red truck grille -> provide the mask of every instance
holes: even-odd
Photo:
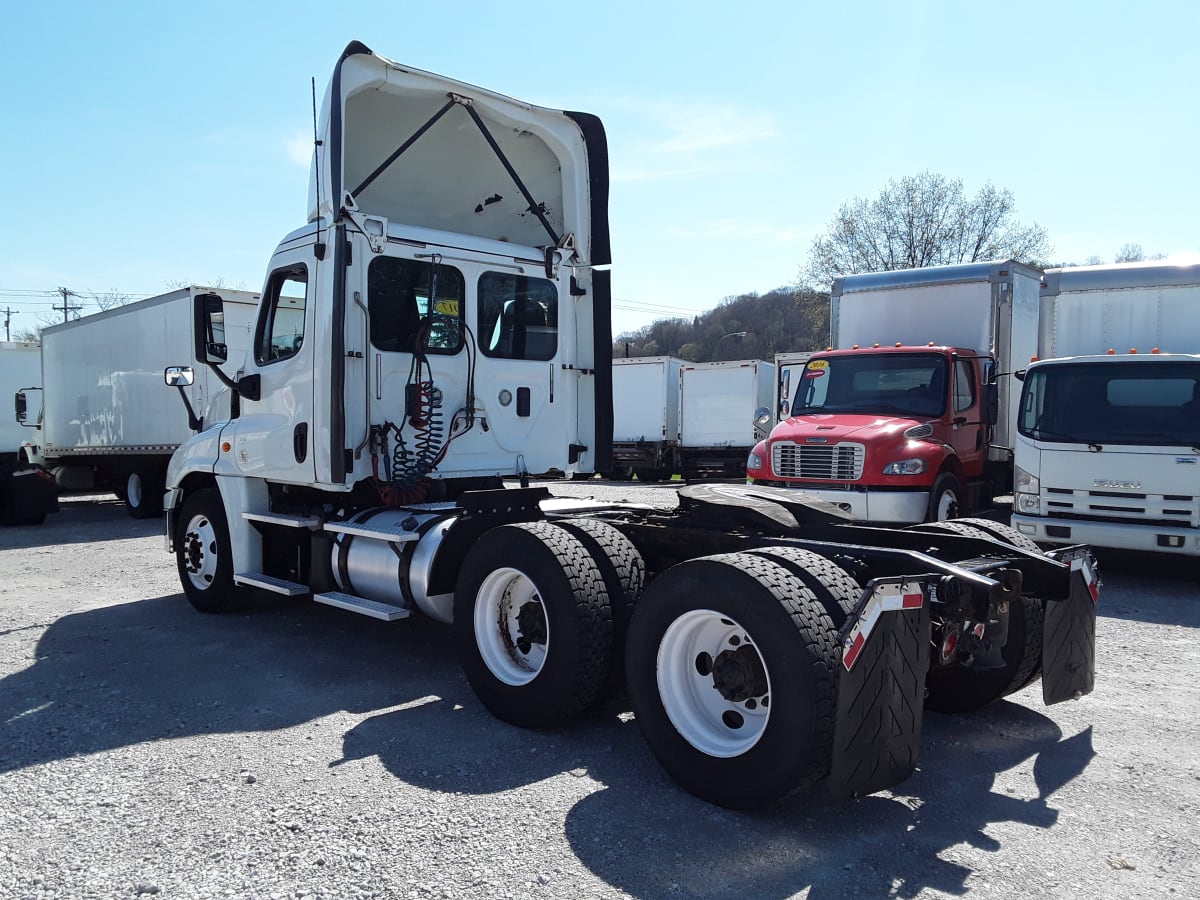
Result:
[[[837,481],[853,481],[861,479],[865,454],[865,445],[855,443],[825,444],[798,444],[793,442],[781,441],[773,444],[771,448],[772,471],[776,476],[784,478]]]

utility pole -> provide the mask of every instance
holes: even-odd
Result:
[[[5,315],[4,325],[6,333],[5,341],[11,341],[10,328],[11,317],[15,312],[10,308],[6,307],[4,311]]]
[[[66,287],[60,286],[56,290],[62,297],[62,306],[54,306],[54,310],[61,310],[64,317],[64,323],[68,321],[70,312],[80,310],[81,306],[68,305],[68,299],[72,297],[79,297],[80,295]]]

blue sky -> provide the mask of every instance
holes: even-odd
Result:
[[[812,243],[845,200],[875,196],[888,180],[927,170],[962,180],[969,194],[989,182],[1014,192],[1019,220],[1047,228],[1057,261],[1111,260],[1124,243],[1139,243],[1146,253],[1200,258],[1200,55],[1194,51],[1200,8],[1195,2],[1011,2],[1003,5],[929,2],[762,3],[660,2],[582,4],[453,2],[326,3],[208,2],[6,4],[0,32],[0,164],[7,177],[0,240],[0,306],[15,309],[14,330],[52,320],[51,297],[36,293],[64,286],[82,293],[155,294],[184,281],[258,289],[275,242],[304,219],[312,123],[310,78],[321,94],[340,51],[353,39],[390,58],[548,107],[584,110],[601,116],[610,142],[615,332],[712,308],[728,296],[792,285]]]

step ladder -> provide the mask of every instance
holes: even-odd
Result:
[[[287,527],[315,529],[321,528],[330,533],[364,537],[395,543],[413,541],[420,537],[416,532],[397,527],[382,527],[369,523],[325,522],[319,517],[270,512],[244,512],[242,516],[245,520]],[[389,622],[411,617],[412,611],[406,607],[380,602],[338,591],[311,594],[314,601]],[[233,575],[235,584],[256,588],[289,597],[308,595],[311,591],[308,586],[259,572],[249,571]]]

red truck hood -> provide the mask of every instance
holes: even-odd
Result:
[[[899,438],[904,431],[925,421],[912,418],[872,414],[837,413],[833,414],[809,414],[791,417],[777,425],[770,435],[770,441],[786,440],[815,443],[835,443],[845,440],[877,439],[882,435],[890,435]]]

